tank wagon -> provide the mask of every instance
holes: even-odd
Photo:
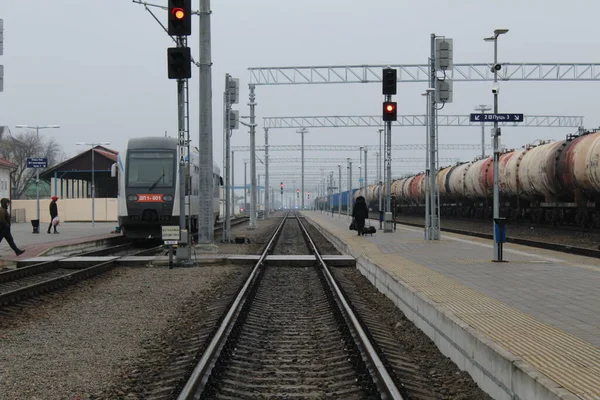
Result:
[[[522,149],[505,151],[500,155],[499,163],[500,214],[512,221],[522,220],[538,223],[574,225],[585,227],[600,227],[600,131],[596,130],[568,136],[563,140],[538,142],[526,145]],[[467,218],[492,218],[493,180],[493,157],[487,157],[448,166],[437,171],[436,181],[440,194],[440,211],[442,216],[453,216]],[[415,175],[393,180],[391,187],[393,211],[397,213],[412,213],[425,214],[424,200],[429,178],[422,172]],[[379,211],[379,191],[377,185],[370,185],[366,191],[368,204],[373,211]],[[360,190],[354,190],[352,198],[363,195]]]

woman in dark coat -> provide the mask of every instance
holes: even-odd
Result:
[[[58,216],[58,209],[56,201],[57,202],[58,198],[57,196],[53,196],[51,202],[49,206],[50,220],[50,225],[49,225],[47,233],[50,234],[52,226],[54,229],[54,233],[57,234],[57,229],[55,224],[54,226],[52,222],[54,218]]]
[[[359,196],[356,200],[355,206],[354,206],[352,214],[357,226],[358,236],[361,236],[363,233],[366,218],[368,217],[368,209],[365,198],[363,196]]]
[[[0,201],[0,243],[4,237],[12,249],[18,257],[25,251],[18,248],[15,243],[13,237],[11,233],[11,219],[10,214],[8,211],[8,207],[10,203],[10,200],[6,198],[2,198]]]

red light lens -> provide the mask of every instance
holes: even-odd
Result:
[[[390,104],[386,106],[386,110],[389,112],[392,112],[394,110],[394,106]]]
[[[179,19],[183,19],[185,17],[185,13],[183,9],[181,8],[175,8],[172,10],[172,14],[176,17],[175,18]]]

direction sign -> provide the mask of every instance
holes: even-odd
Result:
[[[27,168],[47,168],[47,158],[27,158]]]
[[[508,114],[470,114],[470,122],[496,122],[494,121],[501,122],[523,122],[524,118],[524,114]]]

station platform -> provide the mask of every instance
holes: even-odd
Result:
[[[379,231],[372,236],[357,236],[356,231],[349,231],[349,217],[308,211],[303,213],[340,251],[356,258],[357,268],[410,319],[434,341],[442,353],[449,357],[462,369],[468,371],[480,387],[496,399],[600,399],[600,261],[596,259],[504,243],[504,263],[491,262],[493,243],[489,240],[442,232],[440,241],[425,242],[422,229],[399,225],[394,232],[386,233]],[[372,225],[379,227],[379,221],[370,220]]]
[[[93,242],[115,237],[121,235],[109,233],[119,224],[115,222],[108,222],[95,223],[93,228],[91,222],[84,222],[80,223],[63,223],[58,228],[59,234],[47,234],[47,225],[40,226],[40,234],[33,234],[31,224],[27,223],[11,224],[11,231],[14,239],[17,246],[26,252],[17,258],[14,253],[5,240],[0,241],[0,270],[15,265],[16,261],[23,259],[35,257],[50,253],[53,248],[80,244],[88,242]]]

